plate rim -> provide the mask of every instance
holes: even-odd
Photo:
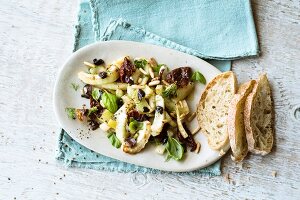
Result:
[[[157,48],[161,48],[168,51],[177,53],[182,54],[188,57],[192,57],[198,59],[202,62],[203,62],[207,65],[208,65],[218,73],[222,73],[221,71],[206,61],[198,57],[173,49],[167,48],[162,46],[151,44],[138,42],[122,40],[111,40],[109,41],[98,41],[85,46],[74,52],[70,55],[69,55],[65,61],[60,67],[56,75],[56,78],[52,95],[53,107],[53,108],[55,115],[56,120],[62,129],[65,129],[62,127],[64,127],[60,119],[59,113],[57,112],[58,108],[57,98],[58,88],[59,81],[61,76],[64,69],[72,59],[78,57],[76,56],[80,54],[95,46],[103,44],[114,44],[119,43],[119,45],[122,45],[122,43],[128,43],[134,45],[139,45],[152,48],[152,47]],[[213,164],[223,157],[229,149],[229,145],[224,149],[226,150],[224,154],[219,156],[207,163],[198,167],[190,168],[187,170],[174,170],[170,169],[170,170],[146,166],[137,164],[127,161],[120,160],[116,158],[110,157],[113,159],[115,159],[121,162],[124,162],[132,164],[143,167],[145,167],[162,171],[175,172],[186,172],[195,171],[195,170],[204,168]],[[75,138],[71,135],[69,134],[71,138],[72,138],[77,142],[87,148],[90,149],[90,147],[88,147],[84,144],[82,143],[83,141],[79,139]],[[100,153],[96,151],[96,153],[102,154]],[[205,87],[207,86],[206,84]],[[106,156],[108,155],[103,155]]]

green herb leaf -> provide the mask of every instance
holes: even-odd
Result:
[[[107,135],[107,136],[113,146],[117,148],[120,148],[122,143],[120,141],[116,136],[116,133],[114,132],[110,133]]]
[[[147,60],[143,59],[139,59],[141,60],[134,60],[134,65],[138,68],[144,68],[147,64],[148,63]]]
[[[75,114],[76,110],[75,108],[65,108],[65,112],[66,111],[69,118],[72,119],[76,119],[76,112]]]
[[[184,150],[182,146],[175,138],[169,137],[168,136],[168,140],[165,147],[168,153],[167,159],[170,159],[171,158],[175,160],[179,160],[182,159],[184,151]]]
[[[204,76],[204,75],[197,71],[193,73],[191,79],[193,81],[198,81],[203,84],[206,84],[206,80]]]
[[[101,95],[100,90],[98,88],[94,88],[92,92],[92,96],[94,100],[98,101]]]
[[[118,109],[118,103],[117,105],[118,98],[114,95],[107,92],[106,92],[102,94],[101,99],[106,109],[107,108],[111,113],[115,113]]]
[[[169,154],[168,154],[165,160],[165,162],[167,162],[173,157]]]
[[[93,113],[97,112],[97,110],[98,110],[96,106],[93,107],[88,110],[88,116]]]
[[[71,86],[76,92],[78,90],[79,86],[78,84],[72,83],[71,82]]]
[[[177,85],[174,83],[168,86],[167,87],[162,93],[163,97],[165,98],[169,98],[176,97],[177,95]]]
[[[129,124],[128,128],[130,132],[131,133],[133,134],[137,132],[137,131],[142,129],[143,127],[143,123],[139,122],[135,120],[132,120]]]

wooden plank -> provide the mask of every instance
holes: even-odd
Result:
[[[67,169],[55,161],[54,157],[57,138],[56,132],[59,128],[53,113],[52,102],[52,90],[58,69],[71,52],[73,40],[71,36],[76,19],[77,1],[50,1],[42,0],[34,1],[26,0],[20,1],[2,1],[0,9],[0,59],[2,66],[0,72],[0,122],[0,199],[58,199],[197,199],[215,198],[222,199],[299,199],[300,191],[299,177],[300,143],[299,135],[300,125],[300,73],[298,69],[300,64],[300,17],[299,13],[300,7],[298,0],[272,0],[253,1],[253,7],[262,53],[259,58],[249,58],[235,62],[232,69],[236,72],[240,82],[257,77],[260,72],[267,72],[272,84],[276,110],[276,146],[271,154],[265,157],[249,156],[242,165],[233,163],[227,154],[223,162],[223,173],[225,177],[229,173],[229,179],[221,176],[212,178],[179,174],[149,174],[108,172],[80,169]],[[272,176],[273,171],[277,171],[277,177]]]

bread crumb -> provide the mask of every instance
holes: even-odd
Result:
[[[219,153],[219,156],[223,156],[225,153],[223,149],[221,149]]]
[[[272,176],[275,177],[277,176],[277,171],[272,171]]]

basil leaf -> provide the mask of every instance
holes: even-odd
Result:
[[[76,92],[78,90],[79,86],[78,84],[72,83],[71,82],[71,86]]]
[[[76,110],[75,108],[65,108],[65,112],[66,111],[69,118],[72,119],[76,119],[76,112],[75,114]]]
[[[204,76],[204,75],[197,71],[193,73],[191,79],[193,81],[198,81],[203,84],[206,84],[206,80]]]
[[[96,106],[93,107],[88,110],[88,116],[93,113],[97,112],[98,110]]]
[[[113,146],[117,148],[120,148],[122,144],[118,138],[116,137],[116,133],[112,132],[113,133],[109,133],[107,136]]]
[[[182,146],[175,138],[169,137],[168,136],[168,140],[165,147],[168,153],[167,160],[171,158],[175,160],[179,160],[182,159],[184,151],[183,147]]]
[[[162,93],[163,97],[165,98],[169,98],[176,97],[177,95],[177,85],[174,83],[168,86],[167,87]]]
[[[147,64],[148,63],[147,60],[143,59],[139,59],[141,60],[134,60],[134,65],[138,68],[144,68]]]
[[[169,155],[171,154],[168,154],[165,160],[165,162],[167,162],[173,157]]]
[[[101,93],[99,89],[95,88],[94,88],[92,92],[92,96],[94,100],[98,101],[101,95]]]
[[[103,95],[102,93],[101,99],[106,109],[107,108],[111,113],[115,113],[118,109],[118,102],[117,104],[118,98],[116,96],[107,92],[106,91]]]

